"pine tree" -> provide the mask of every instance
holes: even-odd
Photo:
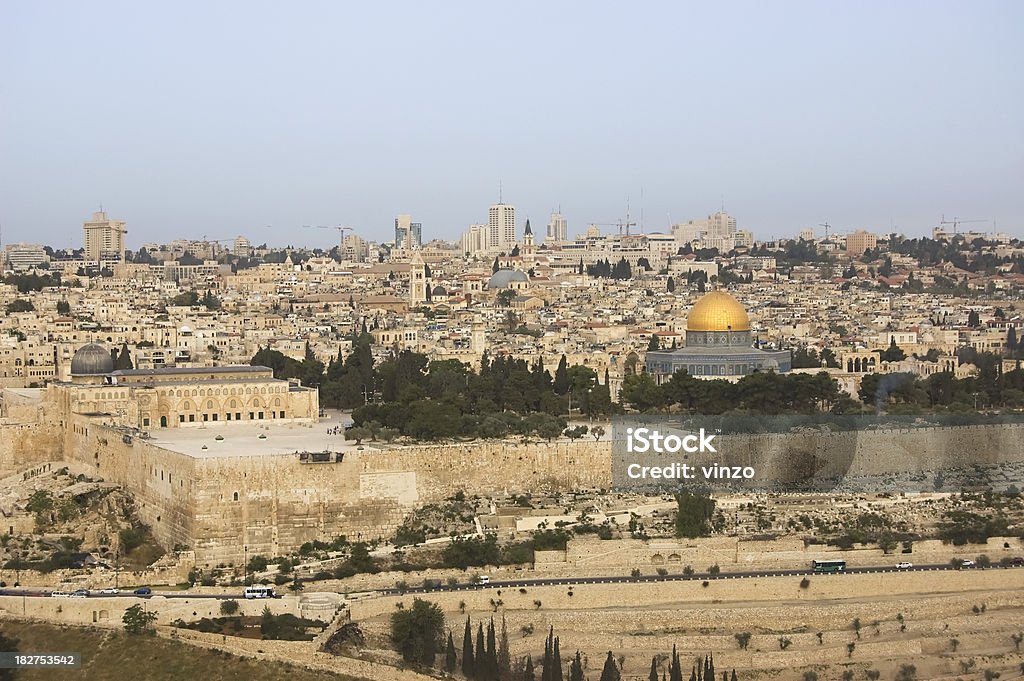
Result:
[[[615,660],[611,651],[609,651],[607,655],[600,679],[600,681],[620,681],[621,676]]]
[[[648,681],[659,681],[657,666],[657,656],[652,657],[651,668],[649,673],[649,677]]]
[[[673,278],[670,276],[667,281],[666,288],[669,293],[674,293],[676,289],[676,286]]]
[[[457,657],[451,630],[449,630],[447,639],[444,670],[449,673],[454,673],[457,667]]]
[[[471,626],[469,617],[467,617],[464,634],[462,664],[461,666],[463,675],[471,679],[475,677],[475,669],[473,649],[473,642]]]

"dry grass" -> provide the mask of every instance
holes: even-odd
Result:
[[[68,679],[96,681],[168,681],[204,679],[215,679],[219,681],[307,681],[323,680],[334,681],[355,681],[352,677],[307,669],[282,663],[241,659],[235,656],[153,636],[131,637],[119,632],[81,627],[58,627],[42,623],[0,622],[0,630],[5,636],[19,639],[18,649],[23,652],[79,652],[82,656],[82,666],[77,669],[60,670],[54,669],[19,670],[17,678],[21,681],[53,681],[57,679]]]

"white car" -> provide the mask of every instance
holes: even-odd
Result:
[[[900,562],[895,565],[896,569],[909,569],[913,568],[913,563],[904,561],[905,562]]]
[[[960,564],[961,568],[974,567],[976,564],[974,560],[966,559],[961,562]]]
[[[102,589],[98,592],[101,594],[119,594],[120,592],[121,591],[117,588],[104,588],[106,589]]]
[[[64,591],[54,591],[50,593],[50,597],[59,598],[71,598],[71,593]]]

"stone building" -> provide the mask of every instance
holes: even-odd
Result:
[[[791,367],[790,351],[765,351],[754,347],[750,322],[744,307],[725,291],[713,291],[704,295],[691,309],[687,319],[685,345],[682,349],[648,352],[646,356],[646,368],[659,384],[667,380],[679,370],[700,378],[735,380],[758,371],[788,372]]]
[[[241,421],[316,421],[319,413],[318,392],[292,381],[275,379],[270,368],[258,366],[135,369],[115,370],[110,352],[101,345],[94,343],[81,347],[72,358],[69,382],[53,382],[48,388],[47,399],[55,405],[63,419],[70,420],[70,414],[105,415],[112,424],[145,431],[155,428],[175,428]]]

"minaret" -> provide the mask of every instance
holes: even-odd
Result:
[[[532,255],[534,252],[534,239],[529,219],[527,218],[524,232],[523,241],[522,255]]]
[[[419,250],[415,250],[410,263],[409,306],[409,308],[417,307],[426,301],[426,288],[427,284],[426,273],[426,266],[420,254]]]

